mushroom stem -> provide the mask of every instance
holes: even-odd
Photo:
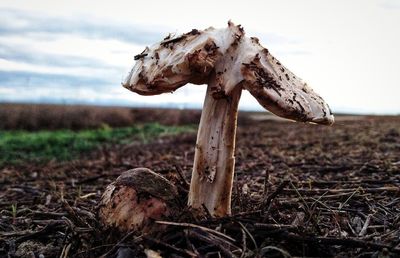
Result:
[[[212,216],[220,217],[230,214],[231,210],[231,197],[233,181],[235,159],[234,155],[235,147],[235,140],[237,123],[238,105],[241,95],[242,88],[239,84],[229,95],[217,96],[215,89],[219,87],[219,82],[217,82],[215,76],[211,75],[207,90],[198,131],[193,168],[188,203],[193,209],[201,209],[204,205]]]

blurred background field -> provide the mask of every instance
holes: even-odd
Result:
[[[120,107],[83,106],[65,105],[26,104],[4,104],[0,103],[0,130],[25,130],[29,131],[63,129],[68,129],[72,130],[100,128],[104,126],[115,127],[119,127],[130,126],[136,123],[152,123],[156,122],[165,125],[192,124],[196,124],[200,121],[201,110],[155,109]]]
[[[146,143],[157,137],[195,130],[194,124],[199,120],[200,112],[196,110],[143,110],[127,108],[110,107],[78,106],[44,105],[0,104],[0,161],[0,166],[32,162],[41,163],[51,161],[66,161],[75,158],[104,144],[127,144],[134,140]]]
[[[189,109],[178,109],[111,107],[79,105],[18,104],[12,104],[2,103],[0,107],[0,166],[20,164],[26,162],[42,163],[52,161],[66,161],[79,158],[80,154],[87,154],[105,145],[127,144],[133,141],[139,141],[146,143],[161,136],[195,131],[200,120],[201,110]],[[238,121],[240,125],[252,124],[254,126],[265,121],[286,121],[267,112],[243,112],[239,113]],[[335,117],[337,124],[365,119],[369,116],[341,114]]]

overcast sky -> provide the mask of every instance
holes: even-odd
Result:
[[[161,40],[170,32],[179,34],[195,28],[204,29],[210,26],[225,27],[229,19],[244,26],[247,36],[257,36],[263,45],[286,66],[305,81],[328,102],[334,112],[345,112],[385,114],[400,114],[400,0],[355,0],[233,1],[204,0],[200,1],[97,1],[92,0],[78,1],[16,1],[1,0],[0,5],[0,101],[80,103],[124,105],[165,105],[174,104],[180,107],[201,106],[206,87],[192,85],[182,88],[173,94],[148,97],[139,96],[122,88],[120,83],[134,62],[133,57],[149,45]],[[241,107],[245,109],[258,109],[258,102],[246,93],[241,99]]]

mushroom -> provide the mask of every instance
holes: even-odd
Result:
[[[140,54],[135,57],[136,63],[122,84],[125,88],[142,95],[155,95],[174,91],[187,83],[200,84],[208,84],[198,131],[193,168],[188,201],[188,205],[195,209],[206,207],[211,215],[219,217],[229,215],[231,211],[231,196],[234,172],[235,156],[234,158],[238,105],[242,90],[247,89],[264,108],[279,116],[296,121],[330,125],[334,122],[333,114],[322,98],[318,95],[304,82],[285,67],[260,44],[258,39],[245,37],[243,28],[228,21],[228,27],[223,29],[215,29],[211,27],[203,31],[195,30],[177,37],[168,36],[162,41],[146,49]]]
[[[100,220],[106,228],[115,228],[122,232],[135,231],[139,231],[143,232],[150,231],[153,227],[152,221],[165,218],[172,217],[175,215],[178,205],[177,201],[178,191],[174,185],[162,176],[146,168],[137,168],[123,172],[115,181],[108,185],[100,200],[98,214]]]

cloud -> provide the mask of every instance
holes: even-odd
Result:
[[[22,49],[21,45],[9,44],[4,44],[0,43],[0,59],[38,65],[56,66],[65,67],[75,67],[82,66],[104,68],[112,68],[110,65],[103,63],[99,60],[94,58],[90,58],[71,55],[66,55],[60,54],[58,55],[35,51],[32,49]]]
[[[162,37],[160,32],[151,28],[141,26],[132,24],[120,24],[109,22],[111,21],[103,22],[89,18],[73,17],[68,18],[62,17],[56,17],[34,13],[29,13],[12,9],[0,9],[0,15],[2,21],[0,24],[0,35],[27,35],[35,33],[46,33],[48,37],[54,37],[58,34],[73,34],[88,38],[101,39],[109,38],[130,43],[134,43],[142,45],[151,44]]]
[[[107,85],[113,85],[119,86],[115,81],[107,80],[109,79],[86,77],[69,75],[57,74],[53,74],[39,73],[23,71],[0,71],[0,86],[4,88],[17,88],[22,90],[26,90],[38,88],[50,89],[51,88],[63,88],[68,89],[68,87],[78,87],[101,88]]]
[[[393,11],[394,10],[400,10],[400,4],[398,0],[386,0],[379,4],[379,6],[387,10]]]
[[[34,101],[55,102],[67,100],[73,103],[75,99],[82,102],[87,101],[105,100],[107,96],[111,100],[116,96],[111,92],[122,87],[119,83],[124,75],[124,69],[128,68],[133,59],[135,52],[146,44],[154,42],[159,38],[161,33],[154,30],[133,25],[117,24],[107,21],[92,20],[86,17],[78,19],[72,18],[63,18],[9,9],[0,9],[0,101],[21,101],[25,102]]]

